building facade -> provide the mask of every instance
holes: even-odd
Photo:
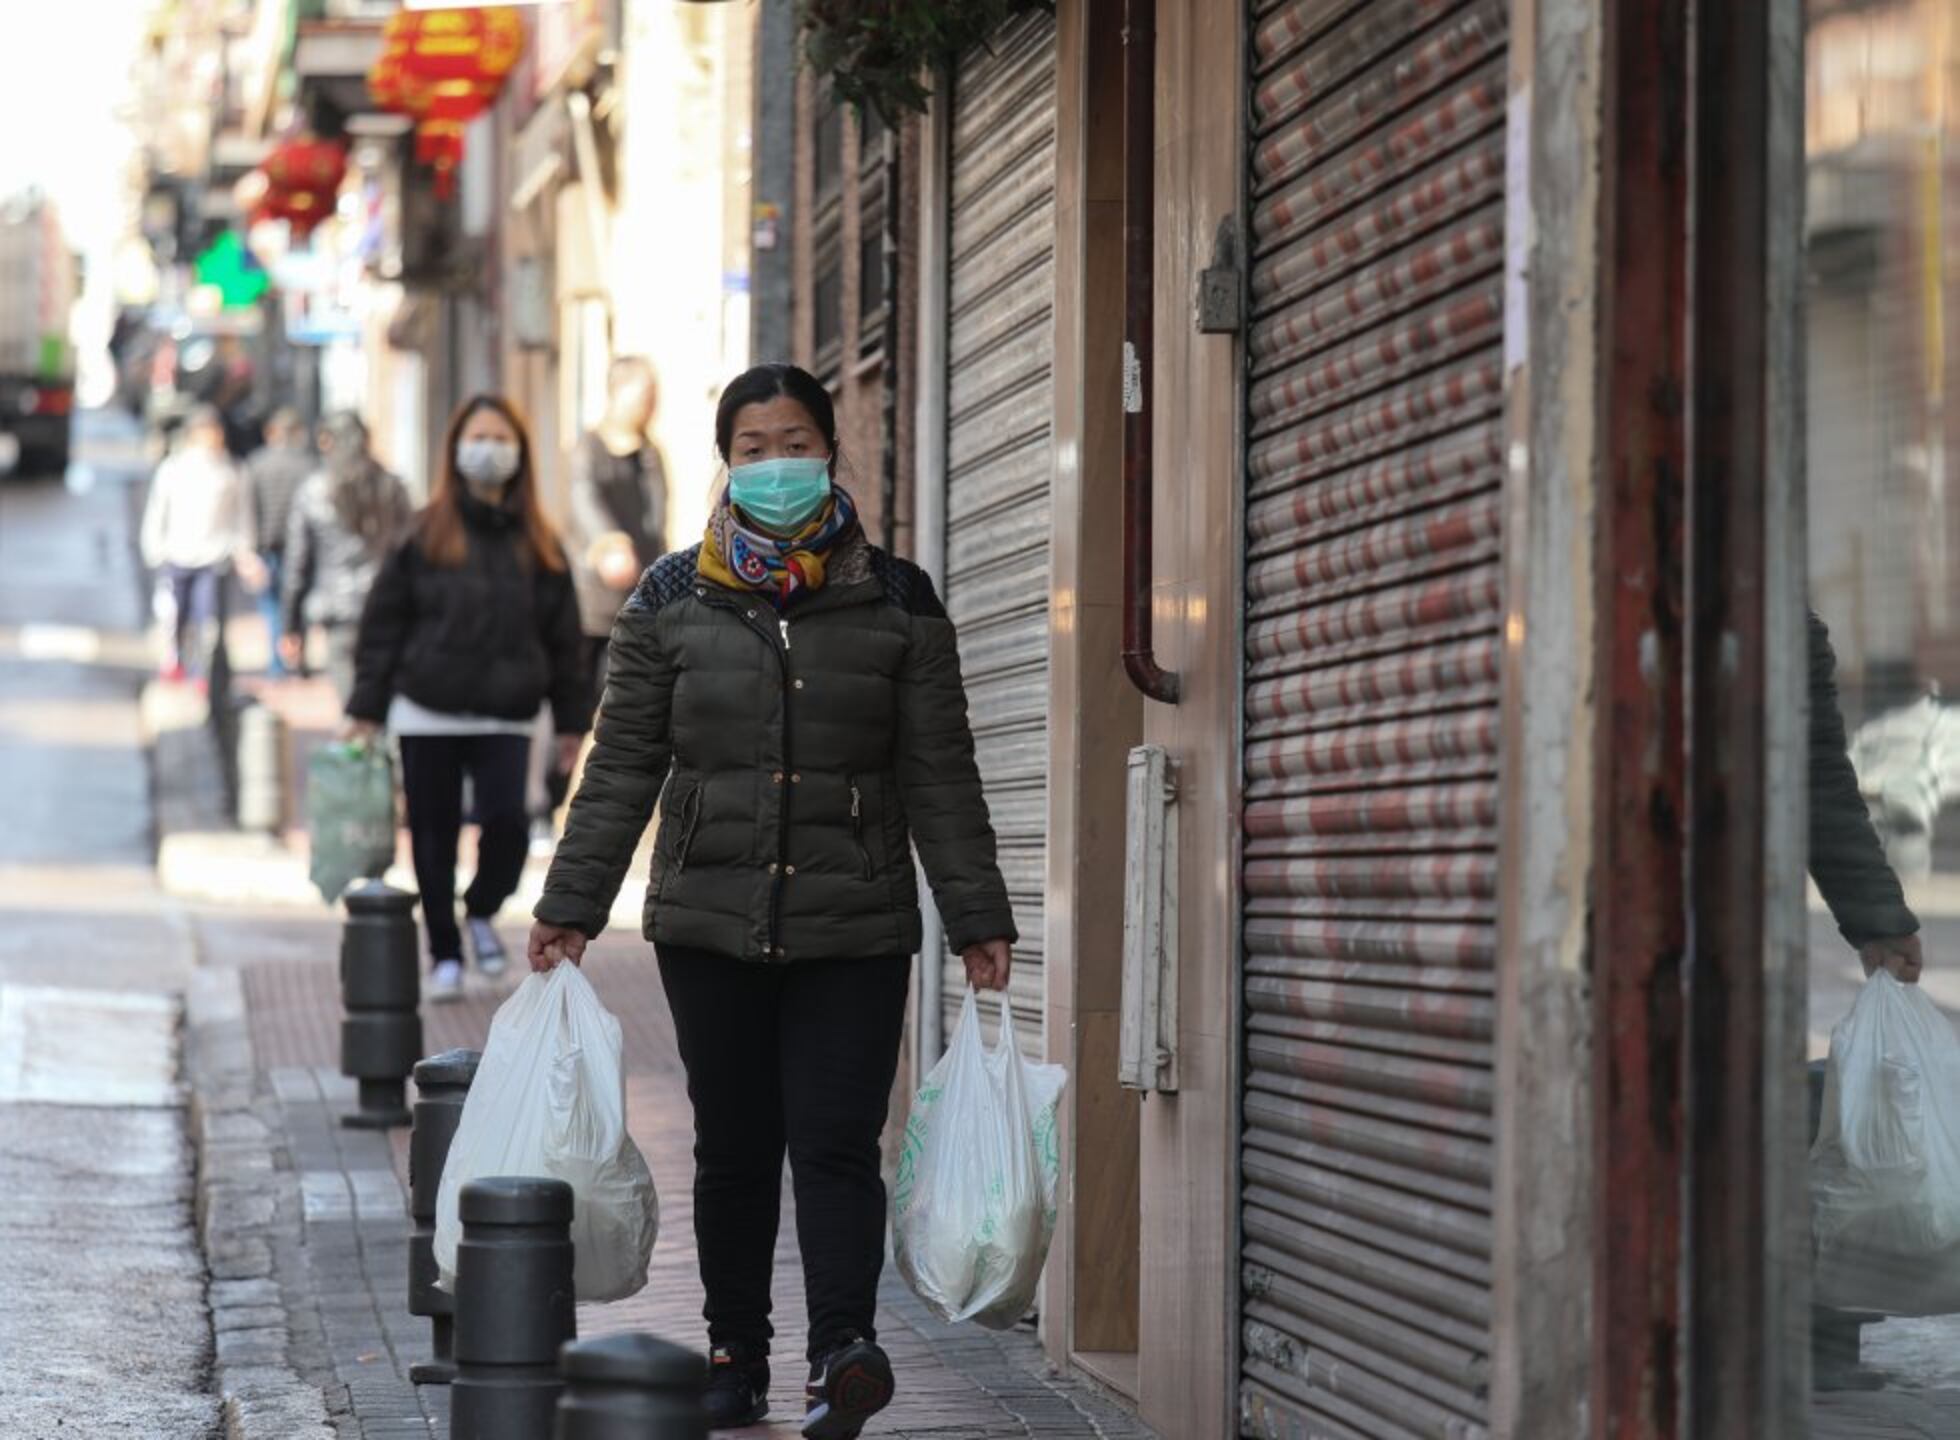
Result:
[[[920,139],[914,537],[959,626],[979,753],[1022,935],[1012,999],[1022,1045],[1068,1066],[1065,1199],[1039,1316],[1049,1354],[1128,1398],[1159,1433],[1178,1436],[1801,1435],[1807,1422],[1807,1204],[1802,1181],[1805,1020],[1801,716],[1801,395],[1802,15],[1787,3],[1688,12],[1559,0],[1224,6],[1201,0],[1065,0],[1026,12],[939,77]],[[916,1064],[930,1064],[963,984],[957,965],[924,964],[914,1023]],[[1157,753],[1175,799],[1137,784]]]

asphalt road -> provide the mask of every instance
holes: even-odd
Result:
[[[198,1440],[218,1434],[217,1404],[206,1390],[212,1343],[191,1213],[192,1159],[177,1078],[178,997],[194,960],[188,931],[154,885],[150,784],[137,703],[147,661],[140,633],[144,610],[130,548],[132,506],[143,473],[139,430],[120,416],[84,416],[79,461],[64,484],[0,480],[0,853],[0,1221],[0,1433],[23,1440],[105,1436]]]

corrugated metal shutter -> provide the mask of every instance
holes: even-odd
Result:
[[[1242,1419],[1247,1435],[1375,1440],[1484,1436],[1489,1343],[1500,596],[1501,339],[1507,4],[1500,0],[1254,0],[1251,155],[1252,317],[1248,342],[1247,544]]]
[[[957,625],[980,764],[1021,936],[1012,990],[1022,1047],[1036,1054],[1042,1043],[1042,964],[1047,786],[1048,611],[1051,453],[1055,114],[1055,21],[1037,12],[1006,27],[991,46],[961,62],[952,85],[951,221],[948,336],[946,604]],[[949,1032],[966,986],[957,958],[948,961],[944,991]]]

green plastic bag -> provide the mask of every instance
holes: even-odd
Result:
[[[307,798],[311,844],[310,878],[330,904],[338,901],[346,887],[357,879],[381,876],[393,861],[396,848],[396,816],[393,766],[388,750],[377,744],[351,742],[330,744],[315,751],[309,761]]]

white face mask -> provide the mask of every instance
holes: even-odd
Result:
[[[516,476],[521,460],[520,448],[516,443],[490,439],[471,439],[459,443],[456,459],[456,470],[473,489],[494,492],[505,486]]]

